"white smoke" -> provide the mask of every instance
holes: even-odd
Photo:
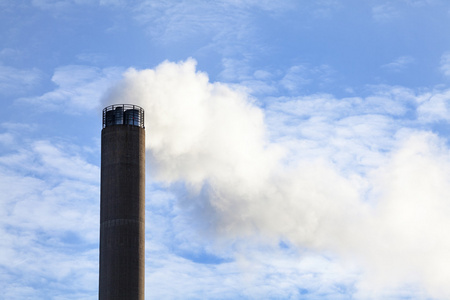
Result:
[[[226,84],[210,83],[207,75],[197,71],[194,59],[179,63],[164,62],[153,70],[127,70],[123,80],[107,95],[105,105],[125,102],[141,105],[145,110],[147,159],[150,165],[149,170],[155,179],[170,184],[182,181],[190,194],[191,205],[214,232],[224,237],[258,236],[267,238],[269,242],[285,240],[300,247],[335,252],[345,259],[351,259],[363,264],[372,281],[382,286],[409,283],[421,283],[433,297],[450,297],[450,289],[445,281],[450,277],[450,269],[445,267],[450,263],[450,239],[445,229],[450,227],[450,152],[439,138],[431,133],[409,131],[398,136],[398,148],[387,155],[385,164],[365,175],[343,176],[337,168],[319,157],[314,161],[283,161],[284,148],[269,141],[262,111],[243,90]]]

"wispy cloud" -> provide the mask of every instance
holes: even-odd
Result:
[[[440,65],[440,69],[444,76],[450,78],[450,52],[446,52],[441,56]]]
[[[392,72],[399,72],[404,71],[407,67],[415,62],[415,59],[411,56],[402,56],[397,58],[393,61],[389,63],[382,65],[381,67],[386,70]]]
[[[54,91],[49,92],[37,97],[22,98],[17,100],[18,103],[24,103],[34,105],[41,111],[50,110],[61,110],[67,113],[78,113],[82,110],[97,108],[100,102],[102,96],[112,83],[119,79],[123,70],[119,68],[108,68],[102,69],[89,66],[77,65],[63,66],[56,69],[52,78],[52,82],[58,86]]]
[[[100,3],[101,4],[114,4],[118,2],[118,0],[31,0],[31,4],[36,7],[40,9],[54,11],[54,12],[64,10],[76,5],[96,5]]]
[[[223,53],[227,56],[232,54],[236,55],[238,51],[245,51],[243,54],[248,51],[239,46],[243,41],[253,40],[257,43],[255,36],[251,33],[255,28],[250,24],[249,19],[251,12],[247,2],[233,1],[210,2],[202,1],[195,2],[187,1],[143,1],[135,8],[136,20],[141,24],[147,28],[152,37],[162,43],[169,44],[176,42],[199,40],[200,39],[209,41],[203,46],[209,48],[213,47],[217,51]]]
[[[387,2],[387,3],[377,5],[372,8],[372,15],[375,21],[380,22],[387,22],[397,18],[400,16],[400,11],[391,3]]]
[[[87,53],[82,53],[77,55],[77,59],[81,61],[81,62],[90,63],[95,65],[103,62],[107,59],[107,55],[100,53],[91,53],[85,52]]]
[[[313,87],[324,88],[331,86],[338,80],[338,73],[330,66],[325,64],[314,66],[307,64],[302,64],[291,66],[285,69],[279,68],[274,68],[267,70],[262,69],[258,70],[253,70],[246,61],[234,59],[223,59],[223,70],[219,75],[221,80],[229,82],[239,82],[239,85],[247,87],[253,95],[275,95],[288,92],[290,94],[305,93]]]
[[[0,51],[0,58],[3,60],[7,60],[9,61],[17,59],[22,56],[23,56],[23,52],[19,50],[11,48],[5,48]]]
[[[147,152],[146,227],[146,294],[148,298],[175,299],[450,299],[449,269],[441,267],[450,260],[449,221],[450,152],[447,139],[450,126],[449,56],[446,52],[449,3],[444,0],[374,0],[368,1],[310,0],[32,0],[22,1],[0,0],[0,29],[3,42],[0,51],[0,90],[3,106],[0,132],[0,297],[8,299],[93,299],[97,298],[98,260],[100,100],[111,84],[121,77],[123,69],[104,66],[134,66],[110,94],[108,100],[141,103],[146,112]],[[200,73],[193,60],[158,65],[163,59],[179,60],[189,57],[198,58]],[[408,86],[370,85],[374,82],[387,82],[394,78]],[[429,63],[439,55],[434,69]]]
[[[449,276],[446,270],[431,275],[447,257],[448,242],[440,228],[447,228],[446,186],[450,179],[449,155],[443,139],[419,127],[435,121],[434,101],[445,101],[448,90],[420,92],[397,86],[367,86],[366,96],[342,98],[329,94],[271,97],[263,112],[241,86],[209,82],[207,74],[197,71],[195,60],[177,63],[165,62],[153,70],[130,70],[105,100],[115,102],[123,99],[140,104],[146,109],[146,130],[151,133],[147,146],[151,183],[147,188],[147,229],[146,250],[148,255],[146,285],[154,287],[151,294],[161,298],[205,297],[211,299],[229,297],[253,298],[326,297],[335,299],[366,298],[374,294],[379,298],[396,297],[407,284],[414,284],[417,288],[406,288],[401,292],[410,297],[423,294],[440,297],[449,293],[442,281]],[[97,288],[98,248],[98,167],[86,161],[87,151],[82,147],[65,142],[27,137],[4,123],[3,142],[10,145],[0,154],[0,190],[4,196],[0,202],[0,231],[4,238],[0,248],[0,264],[5,282],[17,282],[4,287],[6,295],[32,295],[38,299],[72,293],[73,299],[95,297]],[[102,69],[70,66],[55,71],[54,82],[68,90],[75,90],[96,78],[101,81],[107,72]],[[253,78],[265,82],[277,79],[272,73],[261,70],[252,74]],[[424,253],[423,258],[410,263],[411,258]],[[423,226],[413,225],[416,219],[422,220]],[[172,289],[174,282],[182,289]]]
[[[15,95],[17,96],[22,95],[31,89],[35,87],[41,82],[42,78],[42,72],[36,68],[32,69],[21,69],[0,64],[0,94],[7,95]]]
[[[291,67],[286,74],[280,81],[281,86],[292,92],[297,92],[306,86],[316,81],[319,86],[327,83],[333,80],[333,76],[335,72],[331,67],[327,65],[323,65],[315,67],[310,67],[303,65],[299,65]]]
[[[0,245],[0,267],[2,275],[2,295],[8,298],[25,298],[44,299],[61,297],[68,292],[72,295],[70,299],[85,298],[94,295],[97,287],[98,233],[98,186],[99,170],[97,166],[87,163],[80,155],[80,151],[74,152],[74,146],[53,145],[49,141],[37,140],[30,143],[29,139],[12,131],[7,130],[7,133],[13,136],[12,142],[16,145],[0,155],[0,188],[2,196],[0,203],[0,231],[2,238]]]
[[[198,44],[203,45],[194,52],[199,55],[206,52],[214,52],[225,58],[236,58],[244,60],[252,58],[258,53],[264,53],[266,45],[260,41],[255,21],[260,16],[266,16],[277,19],[282,18],[283,14],[291,8],[297,6],[294,1],[275,2],[271,1],[239,1],[229,0],[210,2],[212,1],[152,1],[144,0],[133,6],[133,12],[138,23],[145,28],[154,40],[168,46],[178,44],[182,44],[188,47]]]
[[[418,119],[422,122],[432,123],[435,122],[450,121],[450,90],[445,90],[443,91],[437,91],[425,93],[418,98],[420,105],[417,110],[418,115]]]
[[[405,3],[414,7],[422,7],[428,5],[434,4],[438,4],[441,2],[438,0],[403,0]]]

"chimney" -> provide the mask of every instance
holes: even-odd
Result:
[[[103,109],[103,127],[101,135],[101,185],[100,216],[100,241],[99,290],[99,300],[144,300],[145,270],[145,143],[144,110],[136,105],[124,104],[110,105]]]

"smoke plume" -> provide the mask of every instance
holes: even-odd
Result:
[[[321,157],[309,161],[286,158],[287,149],[271,140],[266,128],[263,111],[253,103],[253,99],[241,88],[219,83],[211,83],[207,74],[197,71],[194,59],[179,63],[164,62],[154,69],[140,70],[129,69],[119,84],[113,88],[105,99],[107,105],[126,102],[141,105],[145,110],[146,141],[148,169],[154,179],[170,184],[183,183],[187,190],[192,207],[214,234],[229,238],[264,237],[270,242],[285,240],[299,247],[322,251],[331,251],[346,259],[354,260],[361,264],[373,280],[383,286],[407,283],[421,283],[430,295],[438,297],[450,297],[450,290],[445,281],[450,277],[450,269],[445,267],[450,263],[450,239],[445,229],[450,227],[450,158],[448,149],[438,136],[428,132],[405,130],[394,139],[396,145],[392,151],[382,154],[385,158],[378,167],[364,174],[342,172],[336,165]]]

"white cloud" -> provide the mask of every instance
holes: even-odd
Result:
[[[125,0],[99,0],[99,4],[109,6],[107,5],[116,6],[125,6],[127,5],[127,1]]]
[[[33,143],[32,147],[34,152],[45,167],[47,171],[51,171],[71,179],[75,179],[89,182],[98,183],[99,177],[99,168],[88,163],[78,156],[73,154],[69,156],[66,152],[46,141],[40,141]]]
[[[450,90],[445,90],[443,91],[436,91],[422,94],[419,98],[418,96],[419,107],[417,108],[418,120],[422,122],[429,123],[444,121],[450,120],[449,111],[450,113]]]
[[[232,57],[244,60],[254,57],[255,53],[263,53],[266,46],[260,41],[256,26],[252,21],[257,14],[264,14],[279,19],[285,12],[296,5],[294,1],[275,2],[271,1],[237,1],[233,0],[215,1],[186,1],[146,0],[138,3],[132,8],[136,21],[147,30],[154,40],[161,44],[167,45],[180,44],[189,48],[199,40],[203,46],[197,49],[194,55],[209,52],[219,53],[223,57],[228,58]]]
[[[392,72],[400,72],[404,70],[411,64],[415,62],[414,58],[411,56],[402,56],[400,57],[399,57],[393,61],[384,65],[382,65],[382,68]]]
[[[21,54],[22,56],[22,51],[16,50],[18,49],[9,48],[5,48],[0,51],[0,58],[7,59],[15,58],[20,56]]]
[[[377,279],[386,282],[394,282],[402,278],[423,282],[428,291],[432,296],[445,299],[449,297],[450,291],[445,288],[444,282],[449,275],[446,271],[438,266],[449,260],[450,241],[441,229],[450,225],[447,216],[450,206],[448,202],[449,193],[447,187],[450,182],[450,153],[443,141],[436,136],[429,133],[414,133],[405,135],[401,140],[400,147],[393,154],[390,161],[374,173],[374,192],[378,198],[374,219],[375,228],[378,232],[370,236],[375,251],[369,253],[368,258],[376,271],[384,274]]]
[[[93,64],[97,64],[105,61],[107,57],[107,55],[100,53],[82,53],[78,55],[77,54],[77,59],[83,62],[85,62]]]
[[[332,16],[336,11],[342,7],[342,3],[336,0],[320,0],[314,2],[313,14],[315,17],[322,18],[326,18]]]
[[[162,1],[142,1],[135,9],[137,15],[136,17],[139,23],[148,24],[152,35],[156,37],[161,37],[163,41],[169,41],[173,39],[181,39],[191,35],[202,34],[206,34],[220,30],[226,17],[221,12],[222,6],[209,3],[196,4],[188,3],[184,1],[180,2]],[[222,30],[226,30],[224,27]]]
[[[401,15],[399,11],[395,6],[390,3],[385,3],[383,4],[377,5],[373,7],[372,8],[372,15],[375,21],[380,22],[387,22],[397,18]]]
[[[262,111],[248,103],[249,99],[242,91],[231,89],[222,84],[210,84],[205,73],[195,73],[195,61],[189,60],[178,65],[167,62],[162,64],[155,70],[148,70],[140,71],[130,70],[125,75],[124,85],[142,83],[142,88],[135,89],[116,88],[109,97],[108,103],[116,102],[126,98],[131,102],[142,105],[146,110],[146,129],[152,132],[152,138],[147,141],[147,146],[154,149],[153,153],[166,162],[159,164],[161,177],[170,180],[176,180],[180,175],[172,172],[181,167],[192,180],[193,184],[202,182],[208,173],[218,171],[214,176],[222,177],[232,172],[238,176],[250,172],[254,173],[259,171],[247,168],[242,162],[246,160],[255,161],[259,159],[259,147],[265,143]],[[232,166],[224,175],[222,166],[225,166],[233,160]],[[156,101],[154,105],[145,103],[148,96]],[[240,150],[241,145],[246,145],[248,152],[243,154]],[[220,158],[210,155],[221,148]],[[172,85],[165,82],[177,81],[178,86],[175,90]],[[199,157],[204,160],[202,164],[196,164]],[[187,115],[196,117],[186,119]],[[224,135],[229,138],[223,140]],[[169,158],[172,162],[164,160]],[[179,159],[173,160],[174,156]],[[261,175],[266,172],[262,170]],[[229,143],[231,138],[233,142]]]
[[[104,4],[102,3],[106,2],[106,4],[113,4],[118,1],[110,0],[56,0],[32,0],[31,3],[34,6],[44,10],[58,11],[65,10],[69,8],[73,5],[95,5],[99,3]]]
[[[440,69],[444,76],[449,77],[450,77],[450,52],[446,52],[441,56],[440,65]]]
[[[41,72],[37,69],[31,69],[27,70],[6,66],[0,64],[0,94],[10,95],[11,94],[16,95],[20,95],[27,91],[36,86],[40,83],[42,76]]]
[[[373,1],[372,12],[372,16],[375,21],[382,23],[386,23],[400,19],[407,18],[409,13],[414,13],[421,10],[436,9],[448,9],[448,3],[444,1],[438,0],[403,0],[395,1],[383,0],[381,1]]]
[[[152,135],[147,140],[148,160],[152,177],[165,182],[147,187],[147,256],[154,258],[147,262],[147,286],[155,287],[153,293],[161,298],[203,297],[208,299],[239,296],[246,298],[283,298],[322,295],[335,299],[353,297],[364,300],[372,295],[395,298],[403,287],[406,295],[430,295],[445,299],[449,292],[442,280],[450,276],[437,265],[447,260],[448,240],[441,229],[449,226],[444,216],[448,214],[446,185],[450,184],[450,155],[443,141],[433,134],[406,128],[411,110],[425,116],[423,107],[442,92],[419,94],[402,87],[372,86],[367,97],[339,98],[327,93],[300,97],[271,98],[264,113],[242,87],[210,82],[206,74],[196,71],[195,60],[177,63],[165,62],[153,70],[128,70],[121,83],[111,90],[105,104],[126,100],[143,106],[146,111],[146,130]],[[5,141],[18,146],[7,148],[0,158],[0,190],[4,196],[0,202],[0,232],[4,238],[0,248],[0,265],[6,272],[6,280],[19,283],[3,287],[9,296],[22,287],[23,296],[36,292],[33,288],[44,278],[40,292],[58,297],[69,281],[74,298],[95,297],[98,262],[98,167],[87,162],[84,147],[41,140],[22,140],[15,127],[3,124]],[[54,81],[67,90],[77,89],[99,75],[99,68],[70,68],[55,73]],[[253,76],[266,81],[272,74],[262,71]],[[183,295],[168,282],[182,287]],[[414,284],[417,288],[405,288],[405,284]],[[73,265],[73,257],[79,257],[77,264]],[[44,299],[46,295],[36,295],[36,299]],[[77,76],[68,76],[70,70]]]
[[[74,149],[80,149],[69,145],[53,145],[47,141],[30,141],[16,132],[7,129],[6,133],[11,135],[15,147],[11,147],[0,156],[0,192],[2,196],[0,200],[0,265],[4,279],[0,285],[4,297],[26,299],[29,295],[35,299],[57,298],[69,292],[73,296],[69,299],[89,298],[96,294],[98,270],[98,201],[99,195],[98,186],[99,168],[84,161],[80,152],[75,154]]]
[[[55,110],[61,110],[67,113],[79,113],[85,110],[91,110],[97,108],[100,102],[100,98],[110,86],[114,82],[120,78],[121,69],[117,68],[108,68],[102,69],[94,67],[78,65],[72,65],[57,68],[54,73],[52,80],[58,87],[54,90],[37,97],[23,98],[18,100],[19,103],[23,103],[35,105],[40,111]]]
[[[351,285],[355,276],[344,266],[323,257],[308,253],[300,255],[291,251],[285,251],[278,249],[273,249],[269,252],[247,248],[243,250],[236,262],[225,263],[217,265],[197,264],[165,253],[161,255],[157,254],[157,267],[155,268],[156,263],[151,263],[150,270],[146,275],[147,286],[153,287],[157,286],[162,288],[152,290],[151,295],[156,298],[168,298],[172,299],[187,298],[203,298],[214,299],[233,298],[256,299],[297,299],[306,296],[313,298],[325,295],[329,298],[336,299],[348,299],[348,293],[345,289],[339,290],[339,286]],[[322,285],[321,282],[333,281],[336,285]],[[173,284],[177,285],[177,289],[170,288]],[[297,288],[300,282],[303,289]]]
[[[351,82],[358,84],[378,72],[418,69],[403,79],[411,83],[419,75],[434,80],[421,65],[429,49],[443,52],[444,29],[448,4],[441,0],[375,0],[371,1],[305,0],[195,0],[34,0],[22,1],[0,0],[4,45],[0,55],[6,65],[19,75],[0,77],[3,99],[27,98],[3,109],[3,121],[0,134],[0,288],[5,299],[96,299],[98,277],[98,146],[89,149],[89,141],[100,138],[88,126],[99,126],[100,96],[121,72],[87,66],[67,66],[56,69],[52,80],[43,83],[36,65],[47,73],[57,62],[98,64],[103,50],[123,64],[154,65],[163,54],[174,59],[191,55],[199,58],[199,66],[211,70],[212,78],[234,84],[213,83],[191,63],[165,64],[153,70],[130,72],[126,77],[145,86],[133,88],[132,97],[149,96],[142,102],[147,112],[148,160],[165,183],[156,183],[147,175],[147,297],[174,299],[195,298],[300,299],[411,299],[448,298],[447,244],[448,184],[448,139],[449,93],[446,87],[423,90],[389,86],[350,86],[347,98],[338,93]],[[391,57],[375,66],[383,52],[357,50],[380,49],[418,58],[414,63],[409,56]],[[339,60],[339,77],[320,65]],[[445,54],[440,65],[443,79],[449,74]],[[109,37],[101,35],[102,25],[114,29]],[[63,112],[79,113],[86,108],[90,114],[67,117]],[[326,39],[337,41],[332,48],[323,46]],[[134,45],[132,58],[125,50]],[[119,41],[121,47],[104,47]],[[414,23],[418,31],[408,31]],[[432,130],[442,137],[421,130]],[[150,36],[141,35],[144,28]]]
[[[306,67],[302,66],[293,66],[295,67],[291,67],[287,73],[281,81],[281,85],[285,87],[287,89],[292,91],[293,90],[297,90],[301,87],[310,84],[312,80],[310,77],[306,75],[307,70]]]
[[[431,5],[441,2],[438,0],[402,0],[409,5],[413,6],[414,7],[419,7],[419,8],[427,5]]]
[[[0,144],[8,145],[12,145],[14,140],[14,138],[12,134],[8,133],[1,133],[0,136]]]
[[[48,10],[48,9],[59,10],[65,8],[66,8],[73,2],[70,0],[32,0],[32,5],[41,9]]]
[[[280,94],[280,92],[287,92],[293,94],[297,94],[302,91],[310,89],[312,86],[325,87],[331,84],[336,78],[336,71],[328,65],[311,66],[307,65],[295,65],[286,69],[258,70],[252,70],[248,61],[244,60],[226,58],[222,60],[223,69],[219,76],[222,81],[229,82],[239,82],[239,85],[247,87],[252,95],[263,95],[266,97],[272,94]]]
[[[248,65],[248,61],[241,60],[228,58],[224,58],[226,59],[222,59],[222,70],[219,76],[223,81],[228,81],[230,82],[237,81],[241,82],[250,79],[249,73],[250,69]]]
[[[448,260],[450,242],[443,229],[449,226],[445,216],[450,213],[446,200],[448,196],[445,187],[450,184],[450,155],[442,140],[428,132],[407,129],[408,112],[415,109],[421,97],[410,90],[399,87],[374,86],[373,96],[337,99],[329,95],[316,95],[271,105],[267,108],[269,124],[277,124],[272,130],[287,130],[289,134],[279,135],[275,141],[269,142],[262,111],[253,104],[251,98],[235,87],[217,83],[209,83],[206,74],[195,71],[195,60],[177,63],[165,62],[153,70],[128,70],[124,79],[110,94],[106,104],[125,98],[144,107],[146,111],[146,129],[153,134],[147,145],[150,167],[155,178],[167,183],[177,183],[183,194],[180,204],[193,227],[222,243],[233,241],[237,247],[263,241],[272,247],[285,240],[301,249],[305,247],[317,251],[327,251],[359,264],[364,275],[356,278],[359,295],[366,295],[374,287],[384,293],[391,287],[397,289],[409,284],[417,284],[431,295],[445,299],[450,293],[443,280],[450,275],[440,270],[439,263]],[[292,143],[303,153],[289,152],[287,165],[278,159],[290,149],[283,140],[289,135]],[[302,150],[309,147],[309,156]],[[280,296],[299,296],[295,293]]]

